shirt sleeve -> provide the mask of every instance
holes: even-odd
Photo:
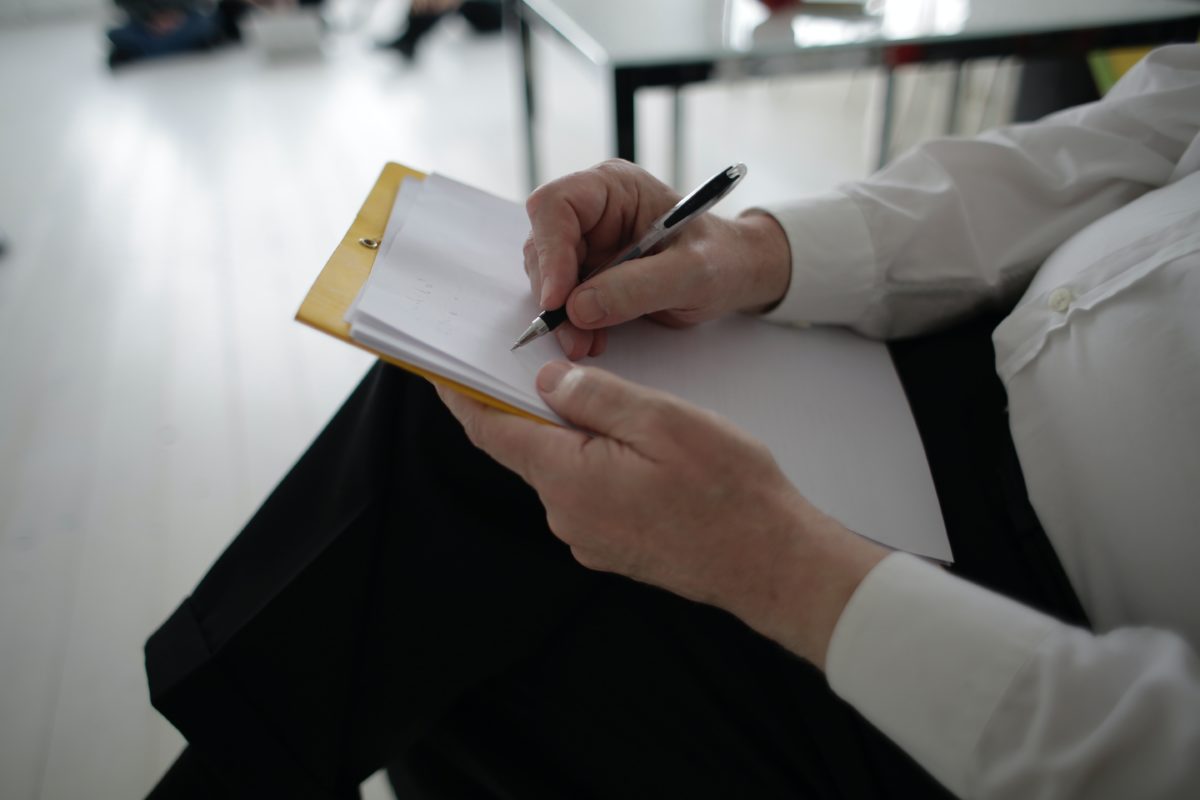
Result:
[[[1062,624],[1038,612],[962,580],[912,556],[897,553],[885,559],[864,579],[839,619],[828,650],[827,671],[832,688],[960,798],[1191,798],[1200,791],[1200,665],[1181,637],[1149,629],[1122,629],[1100,636]]]
[[[1035,270],[1053,249],[1091,222],[1171,180],[1181,162],[1200,159],[1200,148],[1192,145],[1200,125],[1200,45],[1176,45],[1155,50],[1126,75],[1103,100],[1055,114],[1032,124],[1008,126],[976,137],[933,140],[911,150],[865,181],[849,183],[826,195],[762,209],[776,218],[786,233],[792,253],[792,278],[787,294],[765,318],[780,322],[842,324],[876,338],[914,335],[947,324],[990,303],[1010,302],[1023,290]]]

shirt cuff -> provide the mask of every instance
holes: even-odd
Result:
[[[807,199],[755,209],[773,216],[786,233],[791,252],[791,281],[785,296],[764,318],[770,321],[797,324],[813,323],[851,325],[862,319],[874,300],[876,276],[874,247],[863,215],[856,203],[848,195],[835,191]]]
[[[1011,683],[1047,635],[1062,627],[1061,623],[1020,604],[950,575],[944,570],[908,554],[896,553],[881,561],[861,583],[838,620],[828,649],[826,669],[831,688],[959,797],[965,793],[980,737]]]

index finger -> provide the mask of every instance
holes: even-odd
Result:
[[[540,279],[539,302],[543,308],[558,308],[564,304],[570,291],[577,284],[579,268],[588,252],[584,234],[597,224],[603,214],[607,201],[607,187],[595,173],[579,172],[541,186],[531,194],[526,203],[526,209],[531,225],[531,241],[537,261],[536,280]]]

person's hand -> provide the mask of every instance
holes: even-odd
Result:
[[[569,321],[555,330],[564,351],[572,360],[603,351],[606,342],[603,329],[644,315],[668,325],[692,325],[727,313],[768,307],[784,296],[790,277],[790,254],[785,234],[773,218],[763,214],[748,214],[731,221],[708,212],[690,223],[660,250],[607,271],[579,286],[579,279],[589,271],[614,259],[680,199],[678,193],[628,161],[613,160],[540,186],[525,203],[532,229],[525,246],[524,262],[534,296],[545,310],[567,305]]]
[[[541,369],[536,382],[542,397],[560,416],[595,434],[546,425],[493,409],[439,385],[438,393],[474,443],[537,490],[551,528],[586,568],[615,572],[730,611],[752,627],[820,666],[840,612],[862,578],[887,552],[883,548],[857,536],[812,506],[784,477],[766,447],[717,416],[667,394],[642,387],[595,368],[554,361]]]

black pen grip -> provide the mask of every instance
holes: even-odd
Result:
[[[548,329],[552,331],[569,318],[565,305],[555,309],[548,309],[539,314],[539,318],[545,323]]]

